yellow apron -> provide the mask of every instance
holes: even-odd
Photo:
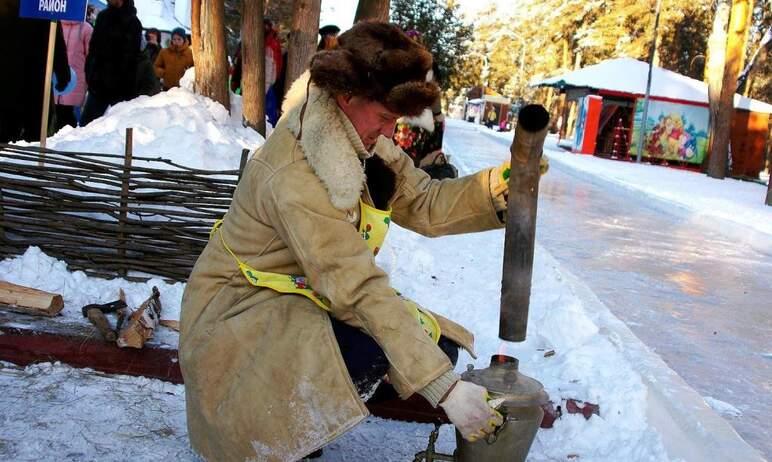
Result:
[[[331,301],[312,289],[305,276],[280,274],[261,271],[255,269],[239,259],[226,243],[222,235],[219,231],[223,220],[218,220],[214,225],[210,234],[210,239],[217,232],[225,249],[233,257],[242,273],[251,285],[271,289],[281,293],[291,293],[307,297],[323,310],[330,311]],[[374,255],[377,255],[385,240],[391,220],[391,210],[385,211],[369,206],[360,199],[360,219],[359,232]],[[409,308],[419,324],[430,338],[438,343],[441,332],[438,322],[431,314],[416,303],[397,292]]]

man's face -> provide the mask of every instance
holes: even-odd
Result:
[[[174,36],[173,34],[171,41],[173,46],[179,47],[183,46],[184,42],[185,42],[183,38],[180,36],[175,34]]]
[[[339,106],[349,119],[356,130],[366,149],[371,149],[375,144],[379,135],[382,135],[389,139],[393,136],[397,119],[400,117],[399,114],[394,113],[389,110],[381,103],[357,96],[350,96],[340,95],[335,98]]]
[[[124,1],[122,0],[108,0],[108,5],[111,7],[117,8],[121,8],[123,5]]]

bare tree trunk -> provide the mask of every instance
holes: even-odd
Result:
[[[242,90],[243,120],[246,125],[258,131],[264,137],[266,132],[265,117],[265,54],[264,17],[264,0],[243,0],[242,29],[242,42],[241,46],[242,60],[242,78],[241,82]]]
[[[712,31],[708,41],[708,48],[705,69],[705,80],[708,85],[709,107],[709,136],[707,154],[708,158],[704,162],[704,171],[708,173],[715,157],[721,155],[716,148],[719,143],[717,138],[719,115],[719,105],[722,91],[723,77],[726,58],[726,48],[727,38],[726,29],[728,25],[730,6],[727,0],[723,0],[717,6],[714,18]],[[719,162],[725,170],[726,157]]]
[[[193,0],[191,6],[192,47],[195,64],[195,88],[197,93],[208,97],[222,104],[226,109],[230,109],[228,82],[228,71],[224,19],[224,7],[223,0]]]
[[[321,0],[295,0],[295,9],[292,21],[292,26],[289,37],[285,87],[285,92],[289,90],[293,82],[308,69],[311,58],[315,52],[316,46],[316,38],[318,34]]]
[[[200,22],[201,4],[202,0],[191,0],[191,50],[193,54],[195,63],[199,58],[199,52],[201,45],[201,29]]]
[[[354,23],[364,20],[368,20],[389,21],[389,14],[390,0],[359,0],[355,16]]]
[[[726,45],[726,58],[722,74],[722,81],[716,121],[713,125],[712,151],[708,167],[708,177],[723,179],[727,174],[727,164],[730,146],[731,123],[734,113],[733,100],[739,74],[743,66],[749,20],[750,7],[749,0],[733,0],[731,10]]]

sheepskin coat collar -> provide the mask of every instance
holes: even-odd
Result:
[[[288,129],[297,138],[309,164],[326,188],[332,204],[339,210],[349,210],[356,207],[366,182],[363,160],[375,155],[379,157],[388,165],[399,159],[400,155],[399,150],[395,149],[391,140],[380,136],[371,153],[366,150],[353,125],[339,107],[332,95],[309,82],[309,73],[305,72],[291,87],[284,101],[283,109]]]

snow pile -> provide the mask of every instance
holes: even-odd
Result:
[[[101,117],[84,127],[65,127],[48,140],[48,147],[56,150],[121,154],[125,149],[125,128],[133,127],[133,152],[134,156],[161,157],[194,168],[213,170],[237,169],[243,148],[253,150],[262,145],[265,140],[255,131],[241,125],[240,98],[236,103],[231,114],[220,104],[210,99],[192,92],[193,71],[189,69],[182,81],[184,86],[151,96],[143,96],[114,105]]]

